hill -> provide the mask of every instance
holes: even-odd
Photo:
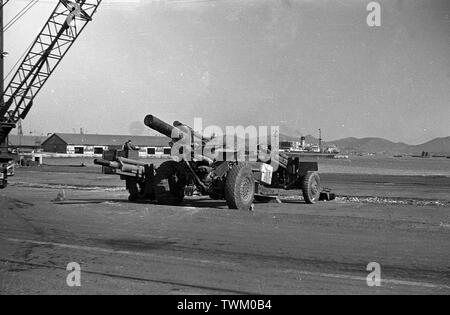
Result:
[[[449,137],[437,138],[435,139],[420,145],[414,146],[415,152],[424,152],[422,151],[438,154],[450,154],[450,135]]]
[[[352,137],[340,139],[333,141],[328,141],[324,142],[324,145],[329,145],[334,144],[340,149],[342,153],[365,153],[388,154],[420,154],[425,151],[431,154],[437,154],[450,155],[450,135],[449,137],[437,138],[423,144],[417,145],[411,145],[401,142],[393,142],[386,139],[373,137],[359,138]],[[294,137],[283,134],[280,134],[281,141],[299,141],[299,137]],[[318,139],[310,135],[306,137],[306,143],[318,143]]]
[[[395,143],[391,141],[384,139],[371,137],[373,138],[347,138],[334,141],[332,143],[336,145],[341,151],[346,152],[376,153],[399,154],[410,153],[411,146],[407,144],[403,143]]]

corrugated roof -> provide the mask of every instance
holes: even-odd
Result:
[[[8,138],[10,147],[11,146],[19,146],[19,142],[21,146],[34,147],[38,147],[48,138],[45,136],[27,136],[29,135],[19,137],[20,136],[14,135],[9,135]]]
[[[119,135],[110,135],[88,134],[76,134],[60,133],[56,133],[51,136],[48,139],[51,137],[56,136],[63,140],[66,144],[71,145],[84,145],[93,146],[97,145],[112,146],[122,146],[126,141],[131,140],[133,145],[141,146],[156,147],[168,147],[170,139],[166,137],[154,136],[141,136]]]

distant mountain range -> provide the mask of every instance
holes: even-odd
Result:
[[[333,141],[325,141],[323,145],[336,145],[341,151],[341,153],[366,153],[389,154],[417,154],[419,155],[423,152],[428,152],[431,154],[437,154],[450,155],[450,136],[448,137],[438,138],[419,145],[410,145],[405,143],[399,142],[396,143],[382,138],[355,138],[353,137],[341,139]],[[281,134],[280,137],[281,141],[299,141],[299,138]],[[305,137],[307,143],[318,143],[318,139],[313,136],[309,135]]]

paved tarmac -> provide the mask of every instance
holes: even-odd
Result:
[[[128,203],[126,193],[117,179],[94,173],[81,174],[20,170],[8,188],[0,192],[0,294],[306,294],[450,294],[450,212],[447,177],[434,180],[411,177],[356,177],[324,174],[323,181],[341,196],[337,201],[308,205],[300,201],[288,201],[282,204],[256,204],[254,213],[228,210],[223,202],[199,198],[189,199],[179,207]],[[373,261],[381,266],[381,287],[368,287],[366,266]],[[66,280],[70,272],[66,268],[71,261],[81,265],[81,287],[68,287]],[[64,187],[65,201],[52,202]]]

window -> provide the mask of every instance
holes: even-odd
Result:
[[[154,148],[147,148],[147,154],[151,155],[155,155],[156,153],[156,149]]]
[[[103,148],[101,147],[95,147],[94,150],[94,154],[101,155],[99,154],[103,154]]]
[[[75,147],[74,150],[75,150],[75,154],[84,154],[84,147]]]
[[[171,148],[164,148],[164,154],[167,155],[171,155]]]

